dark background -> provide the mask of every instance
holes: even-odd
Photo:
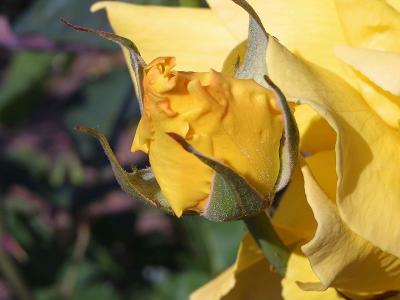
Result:
[[[42,300],[75,299],[117,300],[122,299],[187,299],[189,293],[206,282],[233,263],[243,229],[240,223],[220,224],[212,223],[197,217],[174,218],[147,206],[125,195],[116,184],[109,165],[98,143],[92,138],[72,129],[79,124],[93,127],[105,133],[117,155],[126,168],[133,164],[144,168],[148,163],[144,155],[129,152],[139,114],[129,75],[119,48],[95,36],[75,31],[62,25],[58,18],[63,17],[74,23],[105,30],[110,30],[104,13],[91,14],[88,9],[94,0],[0,0],[0,300],[15,299],[38,299]],[[131,1],[137,3],[169,5],[194,5],[196,1]]]

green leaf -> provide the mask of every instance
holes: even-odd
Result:
[[[10,149],[4,154],[3,158],[14,166],[19,166],[23,167],[24,172],[24,176],[28,177],[31,179],[39,180],[46,176],[52,165],[50,158],[46,154],[35,149],[27,148],[16,148],[14,149]],[[12,169],[7,171],[13,171]]]
[[[179,1],[181,6],[192,7],[198,7],[202,6],[200,4],[200,0],[181,0]]]
[[[130,173],[123,169],[111,148],[106,138],[102,133],[90,128],[79,126],[78,125],[77,130],[90,134],[98,140],[110,162],[116,179],[124,191],[129,195],[150,204],[156,208],[160,208],[170,213],[171,209],[167,201],[162,194],[159,186],[150,168],[141,170],[135,169]]]
[[[116,70],[106,75],[99,78],[82,90],[82,97],[84,101],[72,104],[69,109],[65,111],[63,118],[67,128],[71,130],[78,124],[86,124],[87,126],[96,128],[102,131],[107,137],[111,136],[115,127],[121,116],[121,112],[123,112],[127,101],[132,101],[129,95],[131,92],[131,83],[129,74],[127,70],[123,69],[121,70]],[[89,158],[94,154],[94,144],[85,137],[78,136],[74,134],[77,140],[77,144],[82,157]]]
[[[54,55],[40,53],[22,52],[15,55],[12,60],[11,64],[4,81],[0,88],[0,123],[14,124],[27,116],[36,106],[42,94],[44,80],[48,73],[53,60]]]
[[[193,216],[182,219],[188,235],[191,252],[193,252],[193,256],[189,256],[187,263],[192,270],[195,269],[206,271],[210,274],[210,277],[216,276],[234,263],[237,253],[237,249],[245,231],[245,228],[242,222],[233,222],[215,223],[199,216]]]
[[[209,279],[206,273],[197,271],[187,271],[181,273],[174,276],[170,276],[167,280],[163,282],[160,286],[156,287],[155,293],[149,297],[149,299],[156,300],[160,299],[165,300],[187,300],[192,292],[203,284]]]
[[[187,151],[195,155],[197,158],[210,167],[216,172],[214,177],[208,203],[202,215],[210,220],[218,222],[223,222],[241,219],[258,214],[269,206],[272,200],[273,195],[265,197],[261,195],[247,183],[245,179],[226,166],[218,162],[203,155],[196,150],[181,137],[174,133],[168,133],[168,135],[179,143]]]
[[[103,300],[120,300],[121,298],[118,294],[117,292],[109,283],[105,282],[99,282],[97,283],[82,287],[83,288],[77,290],[74,294],[71,300],[86,300],[90,299]]]
[[[134,120],[138,117],[137,106],[131,108],[131,83],[129,74],[126,69],[117,69],[97,79],[93,82],[83,88],[81,92],[77,95],[81,101],[74,101],[69,108],[64,110],[63,120],[65,127],[69,129],[74,139],[81,158],[90,161],[90,163],[98,163],[101,152],[95,151],[99,148],[96,142],[90,139],[77,133],[73,130],[77,124],[84,124],[96,128],[104,133],[108,137],[114,137],[114,134],[118,134],[115,128],[120,128],[128,117]],[[66,168],[64,176],[75,186],[82,184],[85,179],[81,161],[74,155],[68,155],[58,161],[66,160]],[[130,109],[127,109],[128,104]],[[132,110],[132,113],[128,112]]]
[[[55,1],[41,0],[37,0],[32,2],[31,6],[16,22],[13,28],[17,33],[25,34],[26,33],[39,33],[53,41],[64,43],[76,43],[89,45],[97,47],[101,49],[110,50],[117,50],[114,45],[90,36],[84,36],[68,29],[63,24],[59,22],[59,17],[65,17],[74,22],[84,22],[90,26],[98,28],[103,28],[106,30],[110,30],[105,14],[92,14],[89,7],[96,1],[92,0],[59,0]]]
[[[13,236],[24,248],[28,248],[33,246],[35,241],[31,231],[29,229],[23,221],[20,216],[18,216],[16,212],[12,211],[11,209],[7,209],[6,212],[4,219],[5,217],[5,222],[7,227],[9,231]],[[15,199],[5,199],[8,201],[12,201]]]

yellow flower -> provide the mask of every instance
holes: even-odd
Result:
[[[280,169],[279,154],[280,141],[282,134],[282,117],[272,92],[258,85],[252,80],[237,80],[212,70],[204,73],[182,72],[174,72],[175,59],[170,57],[156,59],[145,68],[143,81],[144,97],[144,111],[132,147],[132,151],[141,150],[148,153],[151,166],[163,193],[169,202],[176,215],[180,216],[185,211],[203,212],[207,207],[214,171],[193,155],[187,152],[166,133],[173,132],[182,137],[204,155],[222,162],[244,177],[260,194],[268,195],[273,193],[275,183]]]
[[[263,299],[267,297],[299,300],[306,299],[344,299],[336,290],[354,298],[371,299],[372,295],[400,290],[400,133],[399,129],[400,109],[399,63],[400,59],[400,3],[396,0],[250,0],[268,32],[280,40],[270,39],[267,54],[267,65],[270,77],[283,91],[287,98],[299,101],[295,113],[301,136],[301,151],[307,155],[284,196],[273,219],[274,224],[282,239],[293,249],[286,278],[281,282],[268,271],[267,262],[255,254],[249,240],[244,240],[236,264],[211,283],[193,295],[193,299]],[[176,55],[180,70],[204,71],[211,67],[220,71],[227,56],[231,57],[225,63],[226,71],[244,46],[231,50],[247,37],[247,14],[229,0],[208,0],[211,9],[145,7],[112,2],[100,2],[94,9],[105,8],[115,31],[136,41],[147,60],[161,56]],[[265,278],[270,284],[259,283],[258,278]],[[295,284],[299,281],[302,289]]]

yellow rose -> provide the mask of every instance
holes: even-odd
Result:
[[[400,289],[400,171],[400,134],[399,130],[400,108],[399,84],[400,36],[400,3],[395,0],[250,0],[267,30],[280,41],[270,38],[267,55],[267,65],[270,77],[283,91],[287,97],[298,102],[295,113],[301,134],[301,151],[307,155],[284,195],[273,220],[279,235],[294,250],[289,260],[287,275],[281,282],[275,273],[269,271],[268,264],[250,238],[244,238],[236,264],[208,285],[194,294],[192,299],[286,299],[345,299],[344,294],[351,299],[371,299],[375,297],[395,297]],[[247,14],[228,0],[208,0],[211,9],[147,7],[111,2],[98,3],[94,8],[106,8],[113,28],[119,34],[135,40],[147,61],[159,56],[176,55],[179,69],[190,71],[204,71],[211,67],[220,71],[230,51],[247,37]]]
[[[152,169],[164,195],[169,202],[176,215],[180,216],[185,211],[203,212],[207,208],[214,171],[192,154],[187,152],[166,133],[172,132],[178,134],[204,155],[222,162],[241,175],[261,194],[266,196],[273,194],[280,167],[279,150],[282,133],[282,116],[272,92],[260,86],[252,80],[237,80],[212,70],[204,73],[182,72],[174,72],[175,59],[170,57],[156,59],[145,68],[143,81],[144,99],[144,111],[132,147],[132,151],[141,150],[148,154]]]

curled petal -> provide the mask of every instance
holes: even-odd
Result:
[[[341,219],[334,202],[328,198],[325,192],[319,185],[312,174],[324,173],[327,162],[322,155],[317,154],[315,160],[319,160],[319,163],[314,162],[314,171],[305,165],[302,169],[304,177],[307,199],[313,211],[318,224],[317,230],[313,239],[302,247],[304,253],[309,259],[312,267],[322,283],[301,283],[302,288],[308,290],[323,290],[331,286],[345,290],[349,290],[353,292],[374,293],[396,290],[400,287],[400,259],[381,250],[352,231]],[[331,176],[331,184],[336,182],[335,176]]]
[[[268,66],[271,76],[289,97],[296,97],[300,102],[309,104],[330,123],[337,133],[336,156],[336,172],[338,176],[336,191],[336,198],[337,214],[346,226],[363,240],[372,245],[373,251],[386,262],[381,266],[391,268],[397,264],[393,262],[388,263],[387,259],[382,256],[379,251],[395,257],[400,257],[400,221],[400,174],[397,169],[400,164],[400,133],[387,125],[374,113],[359,94],[345,82],[338,77],[328,71],[306,62],[294,56],[280,44],[271,40],[268,53]]]
[[[217,300],[221,299],[226,300],[238,300],[242,299],[261,300],[267,299],[282,300],[297,300],[301,299],[314,300],[337,300],[344,299],[332,288],[322,292],[317,292],[303,291],[297,284],[296,280],[315,280],[316,278],[311,269],[307,259],[300,254],[294,253],[290,256],[287,276],[281,281],[277,273],[273,271],[261,252],[253,239],[248,235],[242,240],[236,263],[216,278],[196,291],[191,295],[190,300]]]
[[[354,48],[342,46],[336,48],[335,51],[336,55],[344,61],[349,64],[383,89],[395,95],[400,96],[400,53],[380,51],[362,48]]]
[[[335,52],[338,58],[339,58],[348,64],[353,68],[355,77],[358,81],[358,87],[368,103],[387,124],[395,128],[399,127],[400,113],[400,52],[390,52],[361,48],[354,48],[343,46],[335,47]]]

